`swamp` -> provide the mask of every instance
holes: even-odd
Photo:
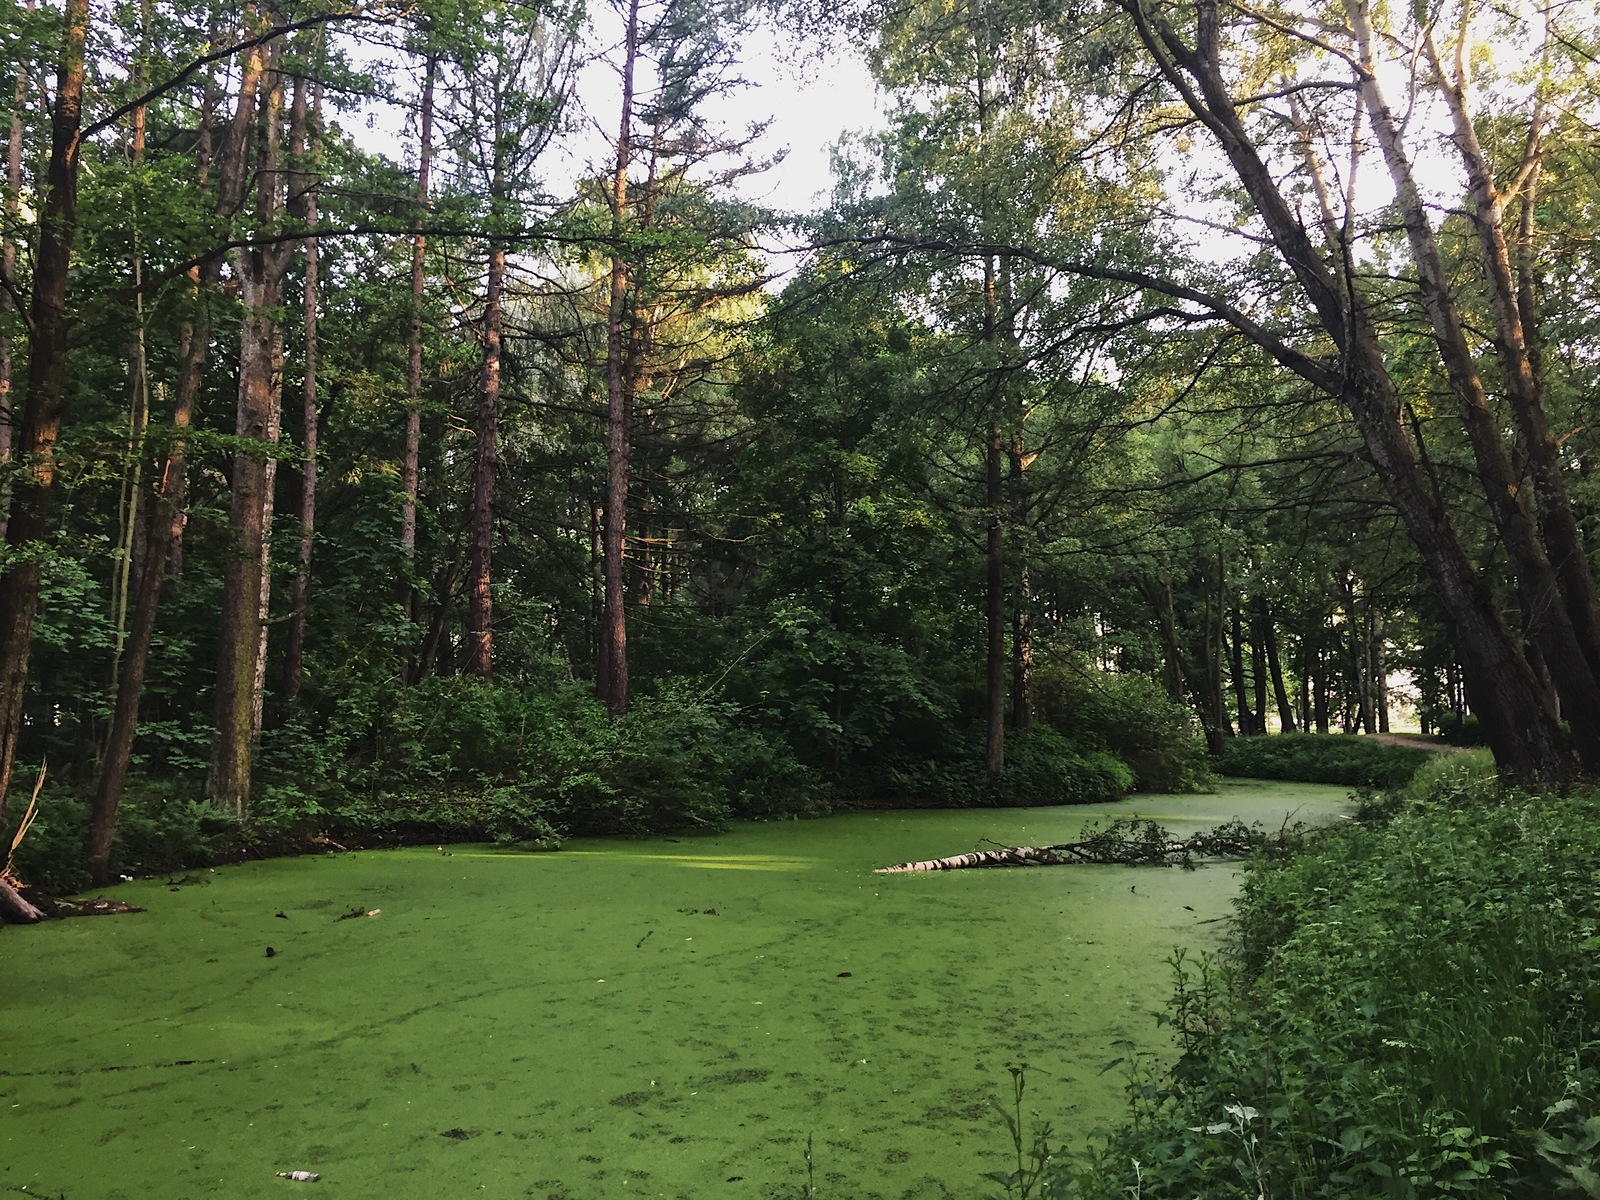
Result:
[[[1168,1063],[1172,1038],[1155,1023],[1172,990],[1171,953],[1214,946],[1237,883],[1232,863],[1189,870],[1085,865],[876,877],[873,866],[965,848],[986,837],[1012,844],[1072,838],[1088,822],[1137,813],[1184,832],[1238,817],[1268,826],[1333,819],[1347,795],[1335,787],[1230,780],[1218,793],[1063,808],[845,814],[811,821],[747,823],[699,836],[574,841],[556,853],[461,845],[299,857],[132,882],[114,892],[144,913],[54,922],[4,939],[8,978],[0,1016],[17,1034],[0,1075],[0,1186],[48,1197],[277,1196],[280,1170],[315,1170],[339,1196],[473,1195],[598,1200],[609,1196],[779,1198],[969,1196],[982,1193],[981,1172],[1005,1169],[1013,1149],[994,1102],[1011,1100],[1009,1065],[1026,1064],[1025,1120],[1071,1142],[1121,1118],[1129,1071]]]

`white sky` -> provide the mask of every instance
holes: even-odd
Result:
[[[832,191],[831,148],[844,134],[882,126],[881,99],[860,54],[839,46],[820,54],[797,54],[766,29],[751,35],[740,56],[739,74],[751,84],[714,98],[706,109],[714,122],[735,133],[754,123],[771,120],[765,135],[748,149],[748,158],[761,161],[786,150],[785,160],[764,173],[739,180],[736,189],[742,198],[788,212],[809,212],[824,203]],[[610,144],[619,116],[620,93],[615,67],[603,60],[590,63],[579,76],[578,95],[593,126],[565,149],[565,171],[574,177],[587,172],[609,173]],[[604,41],[606,24],[616,21],[616,14],[595,6],[596,41]]]

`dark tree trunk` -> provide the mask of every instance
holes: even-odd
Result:
[[[0,329],[6,328],[4,314],[14,310],[12,294],[17,248],[10,232],[19,226],[22,191],[23,131],[22,115],[28,98],[28,75],[25,67],[19,65],[14,85],[12,111],[7,144],[7,190],[0,225]],[[7,464],[11,463],[14,438],[14,408],[12,338],[0,331],[0,542],[4,542],[11,490],[10,478]],[[27,11],[33,12],[34,0],[28,0]]]
[[[1158,579],[1144,579],[1142,589],[1156,618],[1163,645],[1163,681],[1169,698],[1177,703],[1184,703],[1186,698],[1186,675],[1178,632],[1177,621],[1170,579],[1163,575]]]
[[[446,637],[450,611],[455,599],[460,571],[459,553],[440,574],[436,582],[433,609],[413,674],[416,679],[425,678],[434,673],[448,674],[445,657],[448,641]]]
[[[63,41],[51,122],[51,153],[39,219],[28,338],[28,388],[14,452],[29,465],[16,480],[6,531],[5,545],[13,552],[48,540],[56,492],[56,444],[64,415],[68,343],[67,297],[69,269],[77,225],[77,195],[85,46],[89,23],[88,0],[67,0]],[[38,554],[22,554],[0,576],[0,827],[4,826],[5,804],[21,729],[33,628],[39,599],[41,566]]]
[[[1028,462],[1020,431],[1013,431],[1009,449],[1010,516],[1016,563],[1016,594],[1013,601],[1011,665],[1011,705],[1013,726],[1020,731],[1031,731],[1034,725],[1033,672],[1033,608],[1026,542],[1029,515],[1024,473]]]
[[[401,473],[402,506],[401,523],[401,542],[409,571],[415,571],[418,496],[420,489],[420,470],[423,319],[426,282],[426,236],[421,230],[429,204],[436,59],[430,55],[426,62],[420,105],[416,191],[416,231],[413,235],[410,284],[411,294],[411,319],[408,345],[406,418]],[[413,616],[415,583],[413,574],[405,582],[403,601],[405,618],[409,622]],[[425,664],[430,660],[425,653],[420,659]]]
[[[1257,714],[1250,709],[1244,663],[1244,641],[1240,608],[1236,600],[1229,605],[1231,636],[1229,640],[1230,650],[1231,681],[1236,705],[1238,730],[1241,736],[1251,736],[1259,732]]]
[[[1223,660],[1226,638],[1225,555],[1219,550],[1215,561],[1215,588],[1206,585],[1203,617],[1204,639],[1204,702],[1202,706],[1202,720],[1210,752],[1215,756],[1220,756],[1233,732],[1227,716]],[[1209,583],[1202,578],[1202,585]]]
[[[1296,732],[1296,720],[1282,670],[1280,651],[1275,622],[1269,602],[1264,597],[1256,597],[1254,601],[1254,615],[1258,641],[1265,649],[1267,666],[1274,698],[1279,715],[1281,731],[1285,733]]]
[[[214,269],[198,291],[200,314],[185,330],[172,423],[172,437],[151,517],[125,650],[117,682],[116,699],[96,787],[85,846],[86,863],[95,886],[108,884],[113,834],[137,732],[139,709],[163,583],[173,547],[181,541],[186,515],[186,432],[189,428],[206,363],[210,332],[208,302],[216,280]]]
[[[604,510],[602,623],[598,647],[597,695],[614,718],[626,714],[629,700],[624,563],[632,446],[631,331],[627,328],[630,314],[630,259],[623,242],[628,202],[628,173],[632,162],[635,72],[639,48],[639,0],[629,0],[622,74],[622,101],[610,198],[613,241],[607,311],[607,482]]]
[[[282,691],[284,702],[292,704],[298,695],[303,677],[303,658],[314,543],[318,470],[317,342],[319,239],[310,236],[305,243],[303,302],[303,364],[302,393],[303,459],[299,516],[300,532],[296,570],[291,585],[290,608],[286,633]],[[321,85],[317,83],[309,121],[307,109],[307,81],[299,78],[295,86],[291,120],[291,186],[298,200],[291,210],[311,229],[318,223],[316,181],[307,158],[312,139],[320,135]]]
[[[1001,431],[997,423],[990,427],[986,456],[986,494],[985,599],[986,627],[986,770],[991,778],[998,777],[1004,769],[1004,726],[1006,691],[1004,532],[1001,508],[1003,503],[1001,466],[1002,458]]]
[[[139,710],[164,577],[178,560],[186,518],[187,474],[185,433],[189,429],[208,359],[211,329],[210,304],[220,282],[220,265],[214,260],[204,268],[189,272],[196,315],[183,328],[179,349],[180,364],[166,461],[157,487],[127,640],[116,684],[116,698],[96,786],[85,844],[85,863],[96,886],[109,883],[111,848],[120,801],[124,792],[138,724]],[[196,149],[196,179],[202,190],[210,180],[211,128],[215,107],[215,90],[208,78],[202,98],[199,142]],[[236,194],[230,196],[225,185],[218,209],[226,216],[242,199]],[[224,181],[227,186],[242,186],[242,175],[236,173]],[[235,158],[243,155],[243,145],[229,147]]]
[[[494,525],[493,497],[498,457],[497,452],[504,280],[506,265],[505,247],[494,245],[489,256],[473,494],[472,545],[468,575],[468,596],[467,655],[462,673],[488,681],[492,672],[492,618],[491,565]]]

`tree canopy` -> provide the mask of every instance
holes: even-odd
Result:
[[[402,825],[423,794],[473,796],[471,829],[644,828],[857,803],[1043,802],[1197,785],[1229,740],[1279,729],[1388,732],[1392,712],[1490,746],[1505,777],[1559,785],[1600,769],[1600,603],[1589,552],[1594,512],[1596,20],[1578,5],[1246,6],[1211,0],[1104,0],[1071,6],[992,0],[806,11],[687,0],[628,0],[592,13],[557,2],[332,6],[6,3],[0,9],[0,121],[9,129],[0,250],[0,427],[5,535],[0,567],[0,809],[47,758],[70,804],[55,825],[97,879],[135,854],[118,805],[160,794],[290,838],[344,822]],[[840,143],[832,200],[815,214],[768,213],[746,200],[762,121],[718,122],[742,87],[741,46],[759,27],[805,47],[828,32],[858,33],[889,110],[884,128]]]

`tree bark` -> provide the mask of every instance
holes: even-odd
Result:
[[[1005,570],[1002,477],[1002,432],[997,421],[990,426],[985,458],[986,468],[985,509],[986,533],[985,556],[986,678],[986,724],[985,769],[992,780],[1003,773],[1005,752],[1006,654],[1005,639]]]
[[[96,786],[85,845],[85,860],[95,886],[109,883],[112,840],[137,730],[139,709],[162,587],[172,548],[180,542],[186,517],[186,440],[207,357],[210,329],[208,302],[215,279],[215,271],[198,292],[200,313],[185,331],[185,343],[181,349],[182,364],[174,403],[172,436],[146,540],[146,552],[139,576],[127,641],[117,681],[116,698]]]
[[[402,496],[401,541],[409,573],[415,571],[417,531],[417,507],[420,482],[421,404],[424,299],[426,292],[426,237],[422,226],[429,206],[435,81],[438,61],[431,55],[426,59],[420,105],[416,194],[416,230],[412,237],[411,286],[411,320],[408,347],[406,420],[401,483]],[[413,617],[415,578],[407,578],[404,594],[404,614],[408,623]]]
[[[1270,604],[1265,598],[1257,596],[1254,600],[1257,635],[1266,652],[1266,659],[1274,698],[1279,714],[1281,732],[1292,733],[1296,731],[1296,723],[1293,706],[1284,679],[1275,622]]]
[[[628,175],[632,158],[635,72],[639,50],[639,0],[630,0],[624,51],[621,112],[610,195],[612,246],[607,317],[607,484],[604,510],[602,618],[597,657],[597,695],[614,718],[625,714],[630,703],[625,601],[624,556],[627,526],[627,501],[630,483],[632,406],[628,366],[630,337],[626,327],[630,306],[630,261],[623,243],[628,201]]]
[[[304,249],[302,414],[303,452],[299,513],[300,535],[296,569],[291,585],[289,617],[286,631],[282,689],[284,703],[294,703],[303,681],[303,658],[315,533],[318,469],[319,419],[317,399],[318,344],[317,340],[319,247],[317,237],[307,237]],[[308,85],[314,92],[308,115],[307,81],[300,77],[295,84],[291,118],[291,211],[311,229],[319,222],[315,175],[308,160],[312,139],[320,137],[321,84]]]
[[[260,699],[258,684],[265,631],[263,604],[270,583],[266,569],[269,545],[271,493],[281,406],[282,337],[280,323],[284,278],[294,243],[243,248],[234,261],[243,311],[235,435],[242,444],[234,455],[229,527],[233,541],[225,570],[220,622],[216,701],[216,729],[208,791],[212,803],[224,813],[241,819],[249,809]],[[247,127],[259,116],[255,156],[257,187],[255,219],[259,229],[272,227],[283,207],[283,181],[279,166],[281,131],[282,81],[275,76],[276,47],[270,43],[250,49],[241,76],[238,119]],[[262,91],[257,114],[256,92]]]
[[[150,520],[124,656],[116,682],[116,697],[92,804],[84,857],[93,882],[99,887],[109,882],[112,841],[137,731],[139,710],[163,581],[176,557],[186,521],[186,438],[208,360],[211,331],[210,304],[220,281],[220,266],[216,261],[190,272],[196,314],[184,326],[179,349],[180,370],[175,393],[171,437]],[[202,189],[209,183],[212,151],[210,130],[215,106],[215,92],[209,78],[202,96],[199,142],[196,149],[196,179]],[[226,174],[217,207],[220,219],[230,217],[242,201],[242,169]],[[241,162],[245,145],[231,138],[224,152]],[[241,123],[236,129],[241,140],[249,128]]]
[[[56,492],[56,445],[65,411],[68,340],[67,300],[69,268],[77,225],[77,192],[86,42],[89,24],[88,0],[67,0],[63,41],[51,122],[51,153],[40,214],[28,335],[28,389],[14,451],[29,464],[16,481],[4,543],[16,556],[0,575],[0,827],[4,824],[6,798],[21,729],[33,628],[38,606],[41,575],[40,549],[48,539]]]
[[[45,919],[45,914],[25,899],[13,885],[0,877],[0,924],[36,923]]]
[[[1241,736],[1252,736],[1261,732],[1256,713],[1250,709],[1244,663],[1244,640],[1240,608],[1236,598],[1229,606],[1231,634],[1229,641],[1230,649],[1231,680],[1236,706],[1238,731]]]
[[[0,314],[15,310],[11,289],[14,282],[17,249],[10,231],[18,227],[22,190],[23,128],[22,116],[28,97],[28,74],[25,66],[19,65],[14,86],[12,114],[7,141],[6,192],[0,229]],[[15,412],[14,407],[12,338],[0,332],[0,542],[4,541],[11,494],[10,476],[6,467],[12,460]],[[28,0],[27,11],[33,12],[34,0]]]
[[[490,247],[488,265],[473,492],[472,538],[468,577],[468,636],[463,673],[487,681],[492,676],[492,618],[491,567],[494,526],[494,487],[498,458],[497,451],[504,282],[506,267],[506,250],[497,242]]]

